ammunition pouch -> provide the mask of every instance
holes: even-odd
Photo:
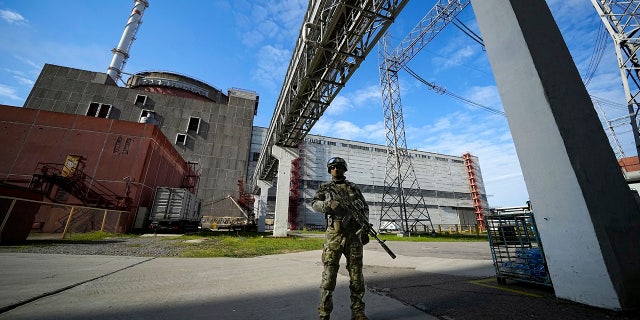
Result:
[[[357,231],[357,234],[359,234],[361,242],[363,246],[367,244],[370,240],[367,233],[364,229],[361,229]]]

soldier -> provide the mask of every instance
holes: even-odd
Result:
[[[368,237],[359,224],[351,217],[351,213],[343,207],[341,203],[360,200],[366,217],[368,217],[368,207],[362,194],[355,184],[346,180],[344,174],[347,170],[347,162],[341,157],[332,157],[327,163],[328,172],[332,177],[332,181],[321,185],[314,198],[312,204],[314,210],[325,214],[327,226],[322,257],[324,268],[322,276],[320,305],[318,309],[321,320],[330,318],[330,314],[333,308],[332,294],[335,287],[340,258],[343,254],[346,259],[346,265],[350,278],[350,292],[352,319],[359,320],[366,320],[364,299],[365,287],[362,270],[363,264],[363,243],[368,242]]]

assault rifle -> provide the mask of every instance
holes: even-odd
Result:
[[[330,188],[333,192],[337,193],[339,199],[344,200],[339,202],[341,207],[351,214],[345,219],[354,218],[357,223],[361,226],[361,230],[365,231],[368,235],[374,238],[389,255],[393,260],[397,257],[385,243],[385,240],[378,239],[378,233],[373,229],[373,225],[368,222],[368,217],[364,216],[365,208],[364,204],[362,200],[358,199],[351,201],[343,201],[346,199],[349,199],[349,196],[344,189],[338,190],[334,190],[340,188]]]

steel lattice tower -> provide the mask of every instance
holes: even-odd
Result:
[[[387,155],[386,170],[382,200],[380,223],[380,229],[388,229],[401,230],[408,233],[418,225],[429,221],[430,226],[429,230],[433,230],[430,217],[416,177],[410,156],[407,150],[397,71],[397,65],[391,60],[386,58],[386,37],[384,37],[380,47],[381,60],[380,69],[382,96],[386,134]]]
[[[398,77],[398,72],[452,20],[469,4],[469,0],[439,0],[436,4],[400,44],[395,50],[390,51],[388,47],[388,35],[384,36],[379,44],[379,68],[383,110],[386,133],[387,155],[386,168],[379,229],[384,230],[401,230],[405,233],[417,231],[419,227],[433,231],[433,227],[424,198],[415,173],[410,155],[407,149]]]
[[[638,129],[637,114],[640,110],[639,100],[640,90],[640,63],[638,59],[637,53],[640,48],[640,26],[638,14],[638,9],[640,6],[640,0],[625,1],[603,0],[592,0],[593,5],[603,21],[605,27],[612,38],[614,43],[619,67],[621,74],[623,86],[625,93],[632,130],[636,147],[636,153],[640,155],[640,135]]]

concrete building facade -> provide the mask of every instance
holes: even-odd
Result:
[[[320,185],[330,179],[326,166],[328,159],[338,156],[344,158],[348,164],[347,179],[357,184],[362,191],[370,208],[370,220],[377,229],[379,227],[387,157],[386,146],[308,134],[299,148],[300,159],[298,165],[292,166],[299,169],[299,192],[297,215],[292,222],[300,228],[320,228],[325,225],[324,216],[312,210],[311,201]],[[462,157],[412,150],[410,152],[417,179],[428,209],[428,213],[435,228],[439,225],[475,225],[474,201],[471,194],[468,170]],[[250,174],[254,169],[268,128],[254,127],[252,139],[250,160],[248,169]],[[481,196],[482,206],[488,210],[488,205],[478,157],[471,157],[476,165],[476,183]],[[265,208],[267,216],[273,215],[275,202],[275,187],[271,187],[266,203],[256,207]]]
[[[122,120],[156,125],[186,161],[197,164],[199,176],[197,195],[203,202],[203,214],[218,215],[238,214],[233,204],[227,201],[212,203],[219,199],[238,193],[238,180],[245,181],[253,120],[257,110],[259,98],[255,92],[232,88],[225,94],[218,89],[198,80],[174,73],[164,72],[142,72],[130,77],[125,87],[120,87],[105,73],[88,71],[47,64],[43,68],[25,103],[24,108],[36,109],[103,118]]]

